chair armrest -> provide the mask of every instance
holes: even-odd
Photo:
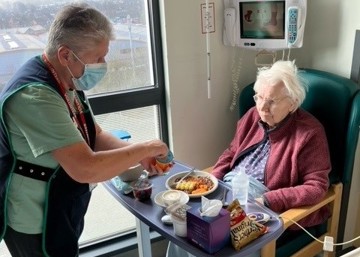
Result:
[[[280,216],[283,220],[284,224],[284,229],[285,229],[294,224],[292,220],[297,222],[303,218],[314,212],[318,210],[324,206],[335,201],[336,197],[342,192],[342,183],[339,183],[331,185],[326,195],[319,203],[314,205],[295,208],[290,209],[280,214]]]
[[[211,173],[211,172],[213,168],[213,166],[211,166],[209,167],[202,170],[202,171],[206,172]]]

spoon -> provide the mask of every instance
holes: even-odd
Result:
[[[161,218],[161,220],[165,225],[172,225],[173,223],[170,215],[167,214],[165,215]]]
[[[173,186],[175,189],[178,184],[179,184],[187,177],[196,170],[194,169],[196,168],[192,168],[189,172],[185,174],[182,178],[173,184]]]
[[[226,197],[229,190],[229,189],[225,187],[223,191],[223,195],[221,199],[223,207],[225,207],[225,208],[229,205],[227,201],[226,202]]]

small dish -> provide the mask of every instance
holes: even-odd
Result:
[[[166,208],[166,206],[163,199],[163,194],[169,190],[165,190],[165,191],[160,192],[155,196],[154,200],[156,204],[162,207]],[[189,199],[189,195],[182,191],[178,191],[180,192],[180,199],[179,204],[183,205],[184,204],[188,203]]]
[[[136,180],[140,178],[138,177],[144,176],[145,179],[148,175],[148,173],[141,164],[138,164],[138,165],[131,167],[127,170],[117,176],[123,181],[126,182],[131,182]]]
[[[171,205],[179,202],[181,198],[181,194],[179,190],[166,190],[162,195],[162,200],[166,206],[170,206]]]
[[[264,224],[266,223],[271,219],[270,215],[266,214],[267,213],[257,212],[251,212],[253,213],[248,213],[247,215],[251,221],[252,220],[259,222],[257,223]]]

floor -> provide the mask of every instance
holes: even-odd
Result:
[[[168,241],[164,239],[157,242],[153,243],[152,248],[152,257],[166,257],[166,251],[168,243]],[[135,249],[124,253],[112,256],[110,257],[139,257],[138,251],[139,250]],[[0,257],[10,257],[10,254],[6,251],[2,250],[4,251],[0,252]],[[322,253],[315,257],[322,257],[323,255]],[[341,254],[344,254],[349,251],[343,250],[345,251]],[[3,242],[0,243],[3,244]]]
[[[2,240],[0,244],[0,257],[9,257],[10,255],[3,240]]]
[[[162,240],[157,242],[152,245],[152,257],[165,257],[166,255],[166,251],[168,243],[168,241],[166,240]],[[136,249],[124,253],[113,256],[111,257],[138,257],[138,250]]]
[[[166,257],[166,251],[168,243],[168,241],[164,239],[165,240],[162,240],[153,244],[152,247],[152,257]],[[139,257],[137,248],[135,249],[125,253],[116,255],[110,257]],[[345,254],[355,249],[354,247],[348,247],[339,252],[337,252],[336,257],[340,257]],[[325,256],[322,254],[320,254],[316,256],[314,257],[321,257]]]
[[[166,257],[166,251],[168,243],[168,241],[166,240],[161,240],[161,241],[154,243],[152,247],[152,257]],[[137,248],[135,249],[125,253],[113,256],[111,257],[139,257]],[[320,254],[315,257],[323,257],[323,254]]]
[[[166,253],[168,242],[167,240],[161,240],[152,244],[152,257],[165,257],[166,255]],[[137,257],[139,256],[138,251],[138,249],[135,249],[124,253],[112,256],[110,257]],[[2,251],[0,253],[0,257],[10,257],[10,255],[6,248],[3,244],[5,243],[1,242],[2,247]]]
[[[132,231],[135,227],[135,217],[128,211],[117,202],[107,191],[102,184],[98,184],[98,185],[93,192],[93,194],[85,220],[86,225],[84,230],[80,239],[80,243],[84,243],[91,241],[104,235],[111,235],[114,231],[123,232]],[[3,241],[1,241],[0,246],[0,257],[11,257]],[[138,255],[131,255],[132,257],[136,257]],[[164,255],[158,255],[159,257]]]

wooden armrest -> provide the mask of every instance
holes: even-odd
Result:
[[[212,171],[213,167],[214,166],[210,166],[210,167],[203,169],[202,171],[210,173]]]
[[[310,206],[306,206],[298,208],[293,208],[286,211],[280,214],[280,216],[283,220],[284,224],[284,229],[285,229],[294,224],[291,220],[298,222],[298,221],[312,213],[318,210],[322,207],[332,202],[336,199],[337,195],[342,192],[342,185],[343,184],[339,183],[337,184],[331,185],[326,195],[318,204]]]

